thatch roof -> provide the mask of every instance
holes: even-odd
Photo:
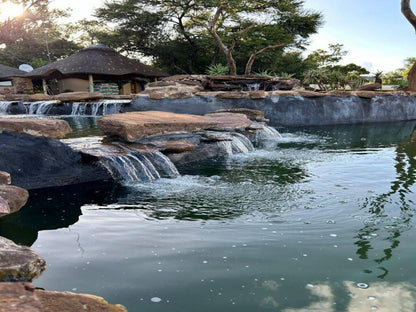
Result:
[[[62,76],[81,76],[91,74],[101,76],[137,76],[149,78],[164,77],[169,75],[162,71],[141,63],[138,61],[130,59],[103,45],[93,45],[82,50],[64,59],[38,68],[26,74],[26,77],[41,78],[49,78],[57,75]]]
[[[19,70],[19,69],[3,65],[0,64],[0,79],[2,79],[14,77],[21,76],[26,74],[26,72]]]

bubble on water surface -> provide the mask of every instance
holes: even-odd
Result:
[[[368,300],[372,301],[376,300],[376,297],[372,296],[370,296],[369,295]]]
[[[335,234],[330,234],[330,236],[335,238],[336,237],[339,235]]]
[[[368,284],[364,283],[358,283],[355,285],[359,288],[364,289],[366,289],[370,286]]]
[[[151,302],[158,303],[162,301],[162,299],[158,297],[153,297],[149,300],[151,300]]]

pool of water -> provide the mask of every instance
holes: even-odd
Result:
[[[181,177],[130,186],[114,185],[104,183],[32,191],[27,206],[16,214],[0,219],[0,235],[33,247],[47,262],[48,268],[34,284],[45,289],[100,295],[110,302],[123,304],[131,311],[286,311],[415,311],[416,281],[414,242],[416,238],[415,221],[416,138],[413,134],[415,122],[377,125],[282,129],[282,139],[267,144],[267,148],[218,160],[180,168]]]

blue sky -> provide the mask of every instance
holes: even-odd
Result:
[[[386,72],[402,66],[404,58],[416,55],[416,34],[414,30],[401,13],[400,8],[400,0],[306,0],[305,7],[324,13],[325,23],[317,35],[313,35],[310,49],[313,50],[327,47],[329,43],[341,43],[349,53],[345,58],[345,62],[354,62],[373,71],[382,70]],[[414,6],[416,9],[416,0]]]
[[[386,72],[401,67],[405,58],[416,55],[416,33],[400,12],[400,0],[305,0],[305,7],[323,13],[325,22],[319,33],[311,38],[311,44],[308,51],[319,49],[326,49],[329,43],[341,43],[349,53],[344,59],[344,63],[353,62],[365,67],[373,72],[380,70]],[[73,19],[87,17],[92,14],[93,10],[102,4],[105,0],[51,0],[57,7],[73,7]],[[416,11],[416,0],[414,6]]]

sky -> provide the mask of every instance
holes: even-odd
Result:
[[[329,43],[342,43],[348,53],[342,63],[355,63],[364,67],[373,73],[379,71],[387,72],[402,67],[404,59],[408,57],[416,56],[416,34],[414,30],[400,12],[400,0],[305,0],[305,8],[317,11],[323,14],[325,22],[317,34],[311,37],[311,42],[307,52],[319,49],[327,49]],[[89,18],[93,13],[94,9],[103,4],[105,0],[50,0],[53,5],[60,8],[72,7],[73,11],[73,19]]]

